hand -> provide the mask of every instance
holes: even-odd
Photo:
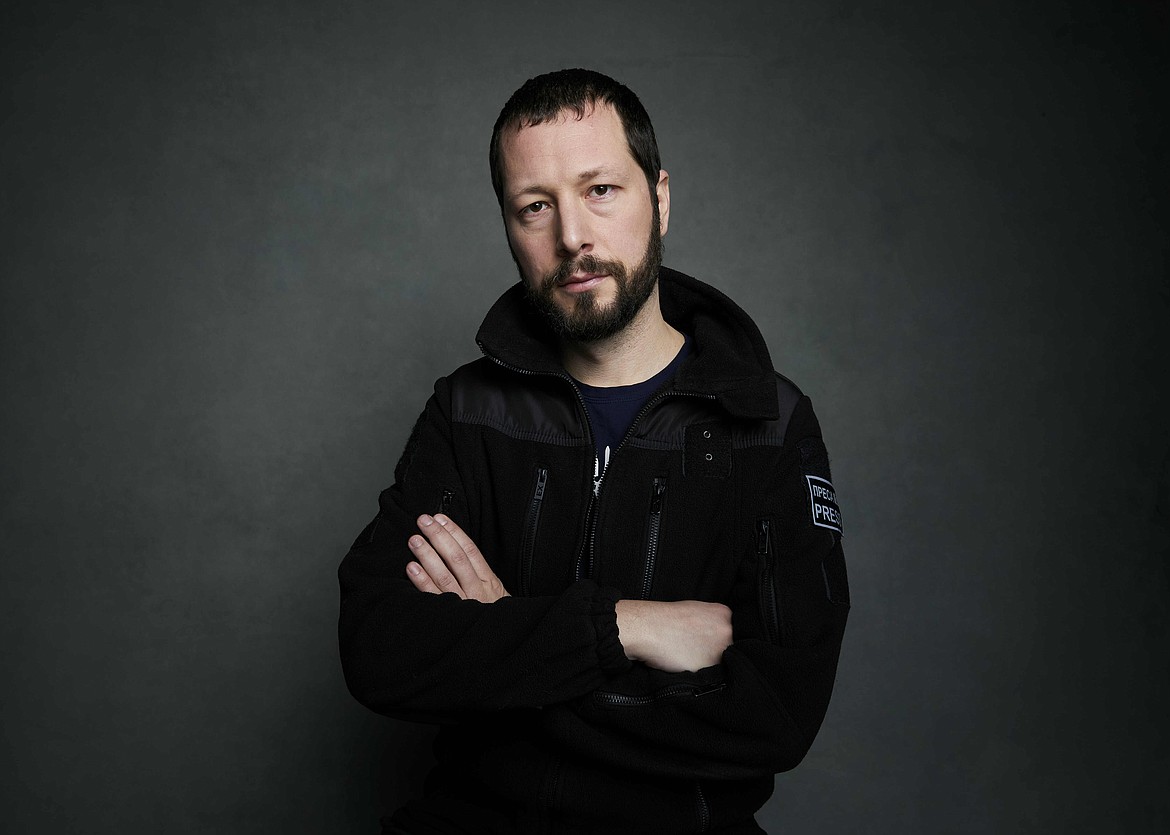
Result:
[[[463,599],[471,599],[489,603],[510,595],[489,566],[476,545],[458,525],[444,515],[423,515],[417,520],[422,535],[411,536],[407,543],[416,559],[406,566],[407,578],[421,591],[436,594],[453,592]]]
[[[719,663],[723,652],[732,642],[731,610],[722,604],[691,600],[671,602],[632,600],[618,600],[616,607],[619,637],[628,658],[641,661],[651,667],[668,672],[696,671]]]

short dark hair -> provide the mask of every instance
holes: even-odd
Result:
[[[489,154],[492,183],[499,203],[503,205],[503,178],[501,154],[501,137],[505,130],[527,127],[553,120],[566,109],[572,111],[578,119],[584,118],[588,109],[600,103],[611,105],[620,118],[631,154],[646,176],[653,203],[661,166],[658,148],[652,124],[643,104],[630,89],[602,73],[577,68],[560,70],[528,79],[506,102],[494,125]]]

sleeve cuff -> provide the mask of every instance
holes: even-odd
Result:
[[[614,675],[627,671],[633,663],[626,657],[624,648],[620,640],[616,617],[616,603],[620,597],[619,591],[611,588],[601,588],[593,598],[590,613],[594,626],[598,659],[601,669],[608,675]]]

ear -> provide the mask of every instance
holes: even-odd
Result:
[[[666,170],[660,170],[658,182],[656,188],[656,195],[658,203],[659,212],[660,232],[662,236],[666,235],[668,228],[670,209],[669,176]]]

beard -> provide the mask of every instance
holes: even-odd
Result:
[[[542,278],[538,287],[533,287],[525,280],[526,296],[558,336],[572,342],[588,343],[610,338],[625,329],[639,313],[656,287],[663,249],[656,210],[646,248],[641,262],[629,270],[622,262],[601,259],[588,254],[564,260],[556,271]],[[617,287],[615,299],[605,307],[599,304],[596,290],[584,291],[575,297],[571,308],[565,310],[553,299],[557,286],[576,272],[610,275]]]

